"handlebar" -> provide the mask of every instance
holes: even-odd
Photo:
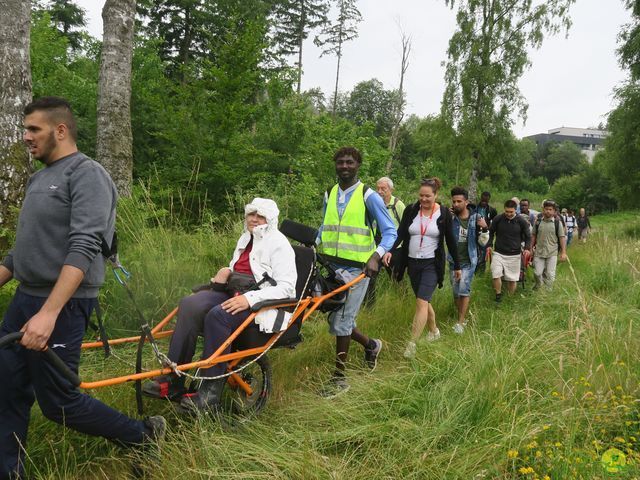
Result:
[[[80,377],[67,366],[54,351],[47,347],[42,352],[46,358],[56,369],[62,375],[75,387],[79,386],[81,383]],[[14,342],[18,342],[22,339],[24,332],[15,332],[6,335],[0,338],[0,348],[4,347]]]

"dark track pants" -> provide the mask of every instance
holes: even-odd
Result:
[[[179,364],[191,362],[195,353],[198,336],[204,335],[204,346],[202,358],[205,359],[212,355],[222,344],[247,318],[251,312],[248,310],[232,315],[224,311],[220,305],[230,297],[227,293],[210,290],[204,290],[190,296],[182,298],[179,304],[178,315],[175,329],[171,339],[168,356],[173,361]],[[216,376],[222,374],[226,371],[226,363],[222,363],[201,371],[200,376]],[[229,349],[224,352],[228,353]]]
[[[103,437],[123,446],[130,446],[142,443],[145,433],[144,422],[132,419],[76,389],[39,353],[15,344],[0,350],[0,479],[16,478],[23,474],[22,458],[26,444],[31,407],[36,399],[46,418],[86,434]],[[97,299],[71,299],[64,307],[58,318],[48,344],[73,371],[78,372],[81,344],[88,321]],[[18,290],[6,312],[0,330],[0,336],[19,331],[26,322],[40,310],[47,298],[30,296]]]

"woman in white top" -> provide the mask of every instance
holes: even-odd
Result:
[[[405,209],[398,230],[398,236],[394,248],[401,246],[399,255],[394,258],[395,265],[394,270],[401,278],[406,267],[416,298],[416,311],[413,319],[412,336],[405,352],[405,357],[414,357],[416,348],[416,342],[422,334],[425,326],[428,326],[427,340],[436,340],[441,336],[435,320],[435,313],[430,302],[436,286],[442,287],[446,263],[445,242],[453,259],[455,279],[459,281],[461,274],[456,242],[453,230],[452,216],[448,209],[440,206],[436,199],[442,182],[436,177],[422,180],[419,191],[419,200]],[[392,255],[386,254],[383,259],[385,266],[390,263]]]

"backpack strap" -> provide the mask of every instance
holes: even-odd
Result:
[[[399,200],[397,197],[394,197],[394,201],[392,205],[390,207],[392,211],[394,216],[398,223],[400,223],[400,219],[401,220],[397,210],[396,206]]]

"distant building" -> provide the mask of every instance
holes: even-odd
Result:
[[[556,142],[560,143],[569,141],[578,146],[587,157],[590,164],[592,162],[597,150],[601,149],[608,132],[604,130],[575,128],[567,127],[562,127],[549,130],[546,134],[538,134],[525,137],[538,145],[543,145],[550,142]]]

